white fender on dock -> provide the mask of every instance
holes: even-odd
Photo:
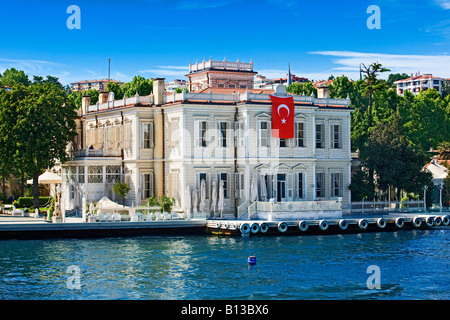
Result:
[[[328,229],[329,225],[327,221],[325,220],[320,220],[319,223],[319,228],[324,231]]]
[[[230,223],[229,227],[227,228],[230,230],[236,230],[236,223]]]
[[[348,228],[348,224],[347,220],[341,220],[340,219],[339,224],[340,229],[345,230]]]
[[[446,215],[447,216],[442,216],[441,218],[442,220],[442,224],[446,226],[448,226],[450,223],[450,216]]]
[[[267,232],[269,228],[267,224],[265,223],[261,223],[259,226],[259,230],[261,233],[265,233]]]
[[[420,217],[417,217],[413,218],[412,222],[415,227],[419,228],[422,224],[422,219]]]
[[[309,226],[308,222],[304,221],[299,221],[298,226],[300,231],[307,231],[309,227]]]
[[[367,229],[368,225],[368,224],[367,220],[363,219],[360,219],[358,222],[358,224],[359,228],[363,230]]]
[[[258,233],[260,229],[259,224],[257,223],[253,223],[250,228],[251,232],[254,234]]]
[[[386,220],[382,218],[378,218],[380,219],[377,219],[377,226],[380,228],[385,228],[386,226]]]
[[[278,230],[281,232],[286,232],[288,228],[287,224],[285,222],[282,222],[278,223]]]
[[[434,218],[432,216],[428,216],[425,221],[426,221],[427,226],[432,227],[434,224]]]
[[[221,228],[226,229],[228,229],[228,223],[227,222],[223,222]]]
[[[402,228],[404,225],[404,220],[401,218],[396,218],[395,220],[395,224],[398,228]]]

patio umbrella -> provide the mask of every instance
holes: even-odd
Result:
[[[194,214],[197,213],[198,199],[198,189],[199,188],[195,187],[193,189],[193,212]]]
[[[217,208],[219,212],[220,210],[220,216],[222,219],[222,215],[224,207],[224,182],[222,179],[220,182],[219,189],[218,201]]]
[[[61,184],[61,177],[55,173],[54,173],[50,171],[46,171],[38,177],[38,183],[41,184]],[[33,180],[31,179],[26,181],[28,182],[26,183],[32,184],[33,182]]]
[[[191,213],[191,205],[192,207],[191,198],[191,194],[190,187],[191,186],[187,185],[186,190],[186,195],[185,193],[186,198],[185,200],[186,210],[186,214],[190,219]]]
[[[205,180],[202,180],[201,182],[200,197],[201,195],[200,202],[200,211],[203,212],[204,212],[206,205],[206,185]]]
[[[265,179],[265,175],[261,175],[260,178],[261,176],[261,199],[262,201],[266,201],[267,193],[267,191]]]
[[[214,180],[212,181],[211,190],[211,209],[214,213],[215,216],[216,208],[217,197],[216,184],[216,180]]]
[[[258,177],[257,171],[255,169],[253,176],[251,185],[250,196],[250,201],[253,202],[257,201],[258,199],[258,185],[257,181]]]

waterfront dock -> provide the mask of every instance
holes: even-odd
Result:
[[[156,235],[211,234],[217,235],[238,236],[293,235],[318,235],[375,232],[384,232],[413,229],[428,229],[443,226],[450,226],[450,215],[424,214],[390,214],[388,215],[377,215],[357,216],[349,215],[342,218],[291,220],[284,221],[250,220],[217,219],[142,221],[94,222],[80,222],[50,223],[41,218],[37,218],[4,215],[0,215],[0,240],[11,239],[36,239],[59,238],[93,238],[127,236]]]
[[[20,217],[5,215],[0,215],[0,240],[5,239],[36,239],[59,238],[98,238],[103,237],[126,236],[152,235],[161,234],[205,234],[206,220],[171,220],[153,221],[149,222],[145,221],[133,222],[129,221],[115,222],[90,222],[50,223],[41,218]]]
[[[349,215],[344,218],[292,220],[284,221],[238,220],[209,220],[207,223],[207,231],[209,234],[237,236],[276,235],[294,234],[298,235],[339,234],[369,232],[384,232],[413,229],[427,229],[442,226],[449,226],[450,222],[450,215],[444,215],[410,214],[406,215],[390,214],[389,215],[355,216]]]

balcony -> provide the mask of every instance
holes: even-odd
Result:
[[[79,150],[70,151],[68,155],[72,158],[89,157],[121,157],[121,150],[98,149],[83,149]]]

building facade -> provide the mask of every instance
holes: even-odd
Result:
[[[112,185],[118,180],[126,182],[131,188],[126,200],[126,205],[135,205],[143,203],[151,196],[167,195],[176,199],[175,210],[186,211],[186,189],[199,191],[203,180],[206,187],[206,212],[218,215],[216,207],[212,206],[213,192],[222,183],[224,191],[224,213],[236,214],[238,209],[250,205],[250,187],[256,175],[259,201],[269,201],[270,197],[278,201],[342,200],[343,206],[349,205],[350,197],[349,187],[351,174],[350,131],[350,101],[346,99],[315,98],[311,96],[294,96],[295,108],[295,137],[291,139],[280,139],[271,136],[272,107],[269,94],[278,94],[273,91],[266,92],[249,88],[225,88],[216,86],[197,92],[185,92],[166,95],[164,91],[164,79],[154,79],[153,95],[115,100],[112,93],[101,93],[97,105],[90,105],[88,97],[84,97],[78,125],[78,135],[71,147],[72,159],[63,165],[64,210],[81,209],[82,185],[86,185],[85,194],[87,202],[97,201],[106,195],[115,201],[120,200],[112,193]],[[218,83],[211,79],[209,85]],[[234,82],[235,78],[232,73],[230,77]]]
[[[444,84],[445,78],[435,77],[430,74],[426,74],[422,75],[418,74],[414,75],[412,73],[410,78],[399,80],[394,82],[398,94],[403,95],[405,91],[411,91],[414,95],[418,95],[422,91],[430,89],[436,89],[441,95]]]

